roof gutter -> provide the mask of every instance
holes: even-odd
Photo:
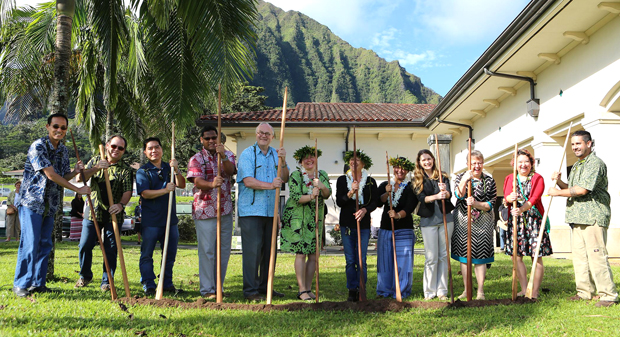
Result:
[[[425,126],[428,127],[450,107],[480,76],[484,74],[484,69],[488,67],[492,64],[537,20],[557,1],[555,0],[532,0],[524,10],[519,15],[502,33],[481,56],[468,70],[451,89],[424,121]]]

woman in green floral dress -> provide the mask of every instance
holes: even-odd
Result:
[[[311,290],[315,269],[316,258],[315,219],[315,209],[317,200],[319,204],[319,233],[322,234],[322,228],[324,220],[324,200],[332,194],[328,174],[324,171],[319,171],[319,178],[315,177],[315,167],[317,163],[314,147],[305,146],[295,152],[294,157],[301,166],[291,174],[289,181],[289,196],[282,219],[281,246],[282,251],[288,251],[296,254],[295,269],[299,290],[297,298],[304,300],[313,300],[315,296]],[[317,150],[319,158],[322,151]]]

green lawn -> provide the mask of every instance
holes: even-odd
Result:
[[[80,290],[73,288],[79,268],[77,243],[60,243],[57,250],[57,280],[48,283],[49,287],[62,290],[60,294],[34,296],[35,301],[16,298],[11,291],[16,256],[17,244],[1,242],[0,250],[0,336],[136,336],[143,331],[149,336],[219,336],[223,335],[292,336],[376,335],[387,336],[450,335],[515,336],[550,336],[617,335],[620,330],[620,306],[609,308],[595,308],[593,302],[570,303],[566,298],[574,294],[574,287],[571,260],[546,259],[547,273],[542,286],[551,290],[535,304],[435,310],[413,309],[397,313],[371,314],[352,312],[281,312],[217,311],[201,309],[185,309],[138,306],[128,307],[134,318],[120,309],[118,304],[110,301],[109,293],[101,293],[97,281]],[[321,259],[321,294],[324,301],[342,301],[346,299],[344,260],[343,256],[326,256]],[[176,286],[188,291],[180,300],[194,302],[198,297],[197,250],[181,250],[178,255],[174,278]],[[508,257],[500,255],[489,271],[486,286],[487,299],[510,298],[511,261]],[[286,293],[285,300],[274,300],[274,305],[295,301],[296,289],[292,255],[280,254],[276,272],[275,289]],[[241,255],[232,255],[225,288],[232,295],[224,301],[244,303],[242,295]],[[124,249],[132,295],[142,295],[138,269],[139,247],[128,244]],[[423,256],[415,256],[414,295],[407,300],[421,300]],[[376,284],[376,257],[369,257],[368,298],[374,298],[373,288]],[[99,249],[95,247],[96,270],[101,270],[101,255]],[[459,294],[463,289],[461,277],[455,277],[455,293]],[[116,279],[119,294],[123,294],[120,266]],[[614,265],[613,272],[619,276],[620,268]],[[457,272],[457,264],[453,263],[453,272]]]

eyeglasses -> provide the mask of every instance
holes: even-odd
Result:
[[[118,149],[120,151],[124,151],[125,149],[126,148],[122,146],[118,146],[114,144],[112,144],[109,146],[113,149]]]
[[[55,124],[51,126],[53,127],[51,128],[55,129],[59,129],[59,128],[64,131],[68,130],[67,129],[67,126],[65,125],[59,126],[61,125]]]
[[[261,131],[257,132],[257,136],[258,135],[262,137],[268,137],[272,136],[272,133],[268,132],[264,132]]]
[[[217,136],[212,136],[214,137],[202,137],[205,141],[216,140],[217,138]]]

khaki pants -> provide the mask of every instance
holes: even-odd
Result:
[[[607,228],[601,227],[597,225],[586,225],[572,224],[572,251],[577,295],[585,299],[590,299],[595,295],[597,291],[600,296],[600,300],[609,301],[618,301],[618,294],[613,280],[613,276],[608,261],[608,254],[606,249],[607,233]]]

